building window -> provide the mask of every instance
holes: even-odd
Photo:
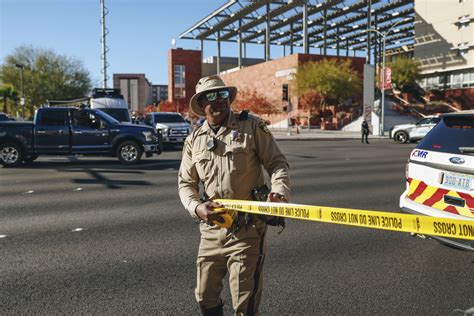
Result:
[[[175,65],[174,68],[174,98],[179,99],[185,98],[185,66],[183,65]]]
[[[451,88],[459,88],[461,87],[462,77],[460,73],[455,73],[457,74],[453,74],[452,77]]]
[[[427,90],[436,89],[456,89],[463,88],[474,87],[474,68],[440,74],[435,74],[426,77],[420,80],[419,83],[422,88]]]
[[[180,99],[185,98],[185,88],[183,87],[175,87],[174,90],[174,95],[175,99]]]
[[[185,66],[183,65],[175,65],[174,68],[174,78],[175,86],[185,87]]]
[[[449,89],[451,88],[451,76],[452,75],[448,74],[446,76],[446,88]]]

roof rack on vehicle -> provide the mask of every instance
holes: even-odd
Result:
[[[116,98],[123,99],[123,96],[120,89],[106,88],[94,88],[92,94],[92,98],[105,98],[103,97]]]
[[[90,98],[78,98],[74,99],[56,100],[47,100],[47,106],[50,107],[78,107],[82,108],[86,107],[90,107]]]

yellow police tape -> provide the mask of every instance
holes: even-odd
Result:
[[[313,221],[347,225],[377,229],[423,234],[430,235],[464,239],[470,240],[474,240],[474,220],[460,220],[427,216],[385,212],[318,206],[314,206],[285,203],[278,203],[262,202],[239,200],[217,199],[215,202],[221,203],[228,212],[242,212]],[[220,225],[222,228],[227,226]]]

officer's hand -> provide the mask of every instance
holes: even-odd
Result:
[[[214,209],[225,207],[221,204],[213,201],[207,201],[203,203],[202,203],[197,206],[195,211],[198,217],[202,220],[206,222],[211,225],[214,220],[218,220],[220,218],[219,214],[225,213],[225,210],[214,211]]]
[[[267,202],[275,202],[286,203],[288,202],[284,195],[278,193],[272,192],[268,194]]]

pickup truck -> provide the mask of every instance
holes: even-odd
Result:
[[[144,120],[144,124],[152,127],[161,132],[163,137],[163,143],[168,144],[183,144],[187,136],[192,133],[192,128],[190,124],[184,120],[184,119],[179,113],[171,112],[150,112],[152,113],[147,113]]]
[[[155,129],[145,126],[139,126],[131,124],[122,124],[112,117],[99,110],[85,108],[49,107],[37,109],[33,122],[0,122],[0,164],[6,167],[12,167],[35,160],[40,155],[81,155],[116,156],[121,163],[129,165],[139,163],[144,152],[148,158],[154,154],[160,154],[159,137]]]

